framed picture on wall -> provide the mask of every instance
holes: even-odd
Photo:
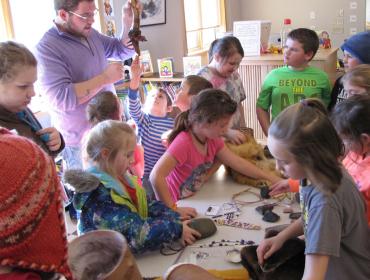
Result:
[[[152,25],[165,24],[166,22],[166,0],[141,0],[141,1],[143,8],[141,16],[141,26],[148,26]]]

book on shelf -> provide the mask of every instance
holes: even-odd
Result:
[[[140,62],[143,67],[143,71],[142,75],[145,76],[147,76],[153,74],[153,67],[150,52],[147,50],[142,50],[141,53],[140,58]]]
[[[199,71],[201,68],[201,56],[190,56],[186,57],[183,57],[184,76],[192,75],[196,75]]]
[[[162,58],[157,60],[158,63],[159,75],[162,79],[163,78],[173,77],[173,59],[172,57],[168,57],[166,58]]]

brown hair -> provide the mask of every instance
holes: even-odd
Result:
[[[313,54],[310,60],[312,60],[316,53],[319,47],[319,38],[316,32],[310,29],[304,28],[293,29],[288,35],[287,38],[289,38],[302,44],[303,49],[306,54],[310,52],[314,53]]]
[[[55,11],[62,10],[69,11],[75,11],[80,2],[92,2],[95,0],[54,0],[54,7]]]
[[[120,121],[110,120],[106,120],[99,123],[90,130],[87,136],[87,140],[84,148],[89,159],[97,164],[99,168],[108,173],[114,177],[118,174],[115,174],[112,168],[112,165],[116,156],[119,151],[123,149],[127,149],[130,143],[136,143],[136,138],[135,133],[131,127],[127,124]],[[109,151],[108,160],[104,160],[102,156],[102,150],[105,149]]]
[[[298,163],[305,171],[309,180],[324,193],[333,192],[339,187],[342,177],[342,171],[339,159],[344,153],[344,146],[334,127],[328,118],[326,109],[319,99],[312,98],[303,100],[296,104],[290,106],[280,113],[270,126],[268,134],[278,140],[283,142],[287,149],[295,158]]]
[[[90,100],[86,108],[86,113],[89,123],[93,126],[102,121],[111,119],[115,119],[120,109],[120,104],[117,96],[109,91],[105,91],[100,93]]]
[[[195,95],[196,95],[201,91],[205,89],[209,89],[214,87],[213,86],[211,82],[210,82],[206,79],[200,76],[194,75],[189,75],[184,78],[184,82],[189,86],[189,90],[188,94],[192,96]]]
[[[244,51],[238,38],[237,38],[233,36],[227,36],[220,38],[213,41],[210,46],[208,53],[209,63],[213,58],[214,54],[219,54],[223,61],[227,59],[236,53],[240,54],[243,58],[244,56]]]
[[[207,90],[202,90],[199,94],[193,97],[190,108],[188,111],[183,112],[176,117],[174,128],[168,138],[169,143],[173,143],[172,142],[180,132],[184,131],[188,131],[194,123],[212,123],[224,117],[231,116],[236,112],[237,108],[237,103],[231,99],[231,97],[225,92],[221,90],[215,89],[205,89]]]
[[[370,95],[355,95],[341,102],[335,106],[331,114],[331,119],[334,126],[339,134],[349,138],[351,140],[356,142],[361,143],[360,136],[364,133],[370,135]]]
[[[370,65],[368,64],[361,64],[346,72],[345,74],[341,79],[341,83],[344,84],[345,82],[349,82],[352,85],[360,87],[366,89],[366,93],[370,95]]]
[[[35,56],[23,45],[12,41],[0,42],[0,81],[7,82],[12,79],[17,75],[20,67],[24,66],[28,66],[37,67],[37,62]]]

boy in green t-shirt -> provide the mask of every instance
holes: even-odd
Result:
[[[262,88],[257,101],[257,117],[265,135],[267,136],[267,132],[270,125],[270,107],[271,109],[272,120],[288,106],[298,102],[303,99],[315,97],[321,99],[327,107],[330,100],[330,84],[326,73],[319,69],[308,65],[313,58],[317,51],[319,46],[319,39],[315,31],[304,28],[299,28],[291,31],[288,35],[286,43],[284,47],[284,62],[286,66],[272,70],[266,77],[263,83]]]

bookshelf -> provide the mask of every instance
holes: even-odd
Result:
[[[175,72],[173,76],[173,77],[162,78],[160,77],[158,72],[150,74],[148,74],[141,78],[142,83],[147,82],[168,82],[170,83],[177,82],[181,83],[184,78],[184,74],[179,72]]]

